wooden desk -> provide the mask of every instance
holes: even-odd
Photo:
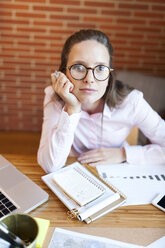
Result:
[[[31,212],[30,215],[37,217],[48,219],[50,220],[50,227],[63,227],[75,229],[80,230],[79,227],[83,231],[88,229],[88,233],[95,235],[104,235],[109,230],[113,231],[114,230],[130,230],[142,230],[148,228],[148,231],[152,231],[155,230],[155,233],[159,233],[161,235],[157,235],[157,238],[161,237],[163,232],[165,236],[165,215],[162,211],[151,205],[147,205],[131,206],[120,207],[101,218],[93,222],[88,225],[84,222],[81,222],[76,219],[70,220],[67,217],[67,209],[62,203],[54,194],[43,182],[40,177],[45,174],[45,173],[37,163],[36,156],[26,155],[14,155],[4,154],[2,155],[17,167],[17,168],[31,179],[42,188],[49,194],[49,199],[48,201]],[[74,161],[70,158],[67,163],[71,163]],[[128,240],[129,236],[128,234],[126,239]],[[98,231],[102,229],[102,232]],[[125,234],[122,235],[125,236]]]

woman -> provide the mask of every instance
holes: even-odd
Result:
[[[51,75],[52,85],[45,88],[44,111],[44,116],[41,139],[38,154],[38,162],[46,172],[51,172],[65,165],[66,160],[69,155],[74,156],[82,163],[87,163],[92,166],[96,166],[102,164],[121,163],[125,161],[135,164],[153,163],[161,164],[165,163],[165,123],[159,116],[147,103],[143,98],[143,94],[114,79],[112,61],[113,49],[107,36],[102,32],[95,30],[81,30],[68,38],[64,45],[59,71]],[[149,138],[152,144],[144,146],[129,146],[125,141],[131,129],[135,125]]]

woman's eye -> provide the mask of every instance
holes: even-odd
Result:
[[[104,67],[106,66],[100,65],[98,66],[97,67],[97,71],[104,71],[108,68]]]
[[[77,71],[81,72],[85,71],[85,67],[81,65],[75,65],[71,68]]]

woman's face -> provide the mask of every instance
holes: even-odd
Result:
[[[72,92],[78,99],[82,104],[82,106],[88,105],[88,107],[92,106],[100,101],[106,90],[108,83],[109,78],[108,78],[104,81],[99,81],[96,79],[94,77],[92,70],[88,70],[88,72],[85,78],[81,80],[77,80],[73,79],[68,68],[69,67],[75,64],[79,64],[84,65],[84,66],[93,68],[97,66],[98,65],[104,65],[109,67],[110,58],[108,50],[104,45],[94,40],[87,40],[76,44],[73,46],[69,54],[67,64],[67,69],[66,74],[70,81],[73,83],[74,87],[72,91]]]

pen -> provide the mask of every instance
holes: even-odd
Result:
[[[24,248],[26,247],[24,241],[22,240],[17,236],[8,230],[5,224],[1,222],[0,225],[0,238],[8,242],[8,244],[9,242],[12,248],[13,246],[19,248]]]
[[[54,73],[57,79],[59,77],[59,73],[60,72],[56,71]]]

